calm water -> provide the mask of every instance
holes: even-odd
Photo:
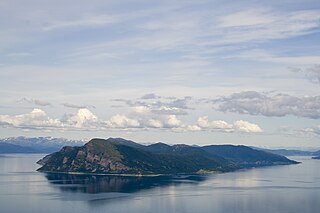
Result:
[[[160,212],[165,213],[175,212],[180,213],[272,213],[320,213],[320,160],[312,160],[307,157],[295,157],[294,159],[302,162],[302,164],[285,166],[279,166],[247,170],[230,173],[202,176],[151,177],[147,178],[102,176],[84,176],[48,174],[39,173],[35,171],[39,166],[34,163],[44,155],[0,155],[0,213],[7,213],[70,212],[74,213],[91,212],[110,212],[114,213],[123,212],[143,213],[147,212],[154,213]]]

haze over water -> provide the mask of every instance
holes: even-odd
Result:
[[[320,161],[310,159],[310,157],[294,157],[293,159],[303,162],[297,165],[277,166],[245,170],[235,172],[202,176],[149,177],[128,177],[76,175],[48,174],[41,173],[34,171],[39,167],[35,162],[44,155],[18,154],[14,155],[0,155],[0,199],[1,213],[74,212],[80,213],[85,212],[129,212],[138,213],[150,212],[154,213],[161,212],[183,212],[220,213],[224,212],[233,213],[317,213],[320,208],[320,170],[319,172]]]

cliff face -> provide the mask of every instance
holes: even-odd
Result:
[[[112,174],[166,174],[210,172],[223,172],[230,171],[241,168],[241,159],[229,159],[221,149],[220,152],[224,155],[219,155],[219,152],[207,151],[200,147],[195,147],[184,145],[177,145],[171,146],[164,144],[157,144],[146,146],[122,139],[116,139],[110,138],[106,140],[100,139],[94,139],[90,141],[82,147],[72,147],[68,146],[63,148],[58,152],[46,156],[38,162],[42,167],[37,171],[50,172],[70,172],[89,173]],[[263,159],[268,162],[268,165],[272,165],[272,159],[278,163],[285,164],[295,163],[284,157],[270,158],[271,154],[263,152]],[[256,154],[257,150],[249,149],[249,154]],[[238,147],[233,147],[233,152],[237,152]],[[261,157],[254,160],[261,161]]]

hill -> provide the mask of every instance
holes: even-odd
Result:
[[[298,163],[284,157],[256,150],[243,146],[216,146],[196,147],[185,145],[175,145],[171,146],[163,143],[159,143],[146,146],[120,138],[110,138],[106,140],[102,139],[93,139],[81,147],[75,147],[67,146],[63,148],[58,152],[48,155],[38,162],[43,166],[37,170],[42,172],[85,173],[114,174],[127,174],[136,175],[143,174],[147,175],[158,174],[190,174],[208,172],[223,172],[232,171],[240,168],[247,167]]]
[[[0,143],[0,152],[1,154],[8,153],[36,153],[37,151],[33,149],[28,147],[24,147],[12,144],[6,143]]]
[[[131,141],[127,141],[110,138],[106,140],[100,139],[93,139],[83,146],[81,147],[65,147],[60,151],[47,156],[39,162],[43,165],[38,171],[72,172],[93,173],[124,174],[156,174],[189,173],[195,173],[201,170],[216,171],[230,171],[236,168],[228,160],[218,161],[213,157],[202,156],[202,155],[195,153],[180,153],[175,154],[168,152],[159,153],[147,150],[151,147],[135,144]]]
[[[234,163],[243,168],[254,167],[289,164],[296,162],[289,159],[283,156],[271,153],[266,152],[261,150],[256,150],[252,148],[245,146],[241,145],[237,146],[231,145],[210,145],[202,147],[202,149],[209,153],[213,154],[218,155]]]
[[[319,150],[315,152],[313,152],[313,156],[320,156],[320,150]]]
[[[269,152],[275,154],[286,156],[312,156],[316,155],[317,152],[311,151],[302,150],[292,149],[268,149],[255,147],[251,147],[254,149],[261,150],[267,152]]]

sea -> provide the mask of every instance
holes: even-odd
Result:
[[[0,159],[0,213],[96,213],[100,212],[117,213],[320,213],[320,160],[314,160],[309,157],[294,156],[289,158],[301,162],[300,164],[247,169],[228,173],[204,175],[186,175],[143,177],[131,177],[100,175],[71,175],[51,173],[41,173],[36,171],[40,166],[35,163],[45,155],[41,154],[1,154]]]

